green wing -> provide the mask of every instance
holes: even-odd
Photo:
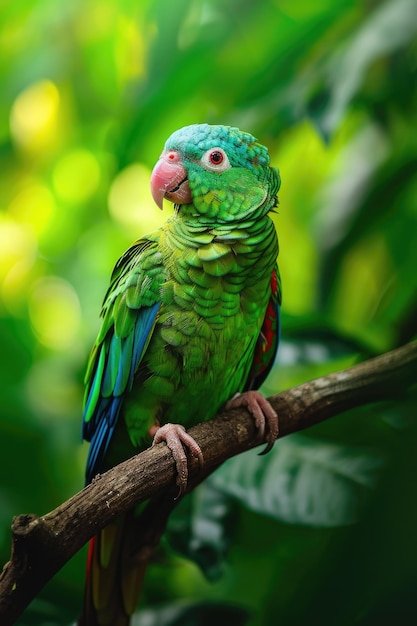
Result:
[[[145,353],[154,329],[160,305],[160,288],[165,275],[161,255],[158,250],[156,242],[149,239],[142,239],[135,243],[118,261],[113,271],[109,288],[104,299],[102,311],[103,323],[90,357],[85,379],[85,395],[83,421],[83,437],[90,442],[86,473],[87,481],[91,480],[99,471],[116,426],[124,398],[131,389],[136,371]]]

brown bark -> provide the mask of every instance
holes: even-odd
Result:
[[[13,519],[11,557],[0,575],[0,623],[4,626],[12,624],[49,579],[94,535],[116,517],[139,503],[152,497],[158,499],[166,492],[171,502],[175,480],[175,468],[173,459],[165,444],[160,444],[139,454],[98,477],[84,489],[46,515],[21,515]],[[308,382],[273,396],[269,400],[278,413],[281,437],[303,429],[357,406],[386,399],[395,399],[417,381],[417,341],[342,371]],[[234,410],[219,415],[212,420],[194,427],[189,431],[202,448],[206,466],[201,470],[196,459],[189,459],[189,485],[190,489],[226,459],[261,444],[255,429],[253,420],[246,410]],[[166,518],[173,507],[167,502]],[[164,524],[162,520],[157,533],[162,532]],[[150,544],[159,537],[149,537]],[[154,525],[154,516],[151,512],[150,517]]]

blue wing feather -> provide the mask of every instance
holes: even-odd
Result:
[[[155,294],[153,303],[148,300],[145,307],[140,300],[128,304],[123,294],[132,281],[132,274],[139,281],[144,279],[144,273],[140,271],[142,255],[149,248],[154,249],[150,240],[141,240],[126,252],[117,263],[112,276],[111,284],[104,301],[103,312],[103,323],[96,344],[93,349],[86,377],[86,389],[83,420],[83,436],[90,444],[87,462],[86,477],[88,483],[101,470],[103,461],[116,427],[125,396],[131,391],[135,375],[145,353],[155,325],[160,305]],[[129,322],[124,326],[120,322],[120,317]],[[120,334],[120,329],[124,329],[124,336]],[[126,311],[119,309],[125,307]],[[119,315],[117,322],[117,311]]]
[[[124,341],[118,362],[118,369],[116,381],[112,394],[108,395],[101,393],[95,405],[91,419],[83,423],[83,436],[90,444],[87,462],[86,477],[88,482],[97,474],[115,429],[125,395],[131,390],[135,373],[140,363],[152,333],[160,304],[156,303],[152,306],[139,309],[137,319],[133,331]],[[108,372],[111,368],[113,359],[111,353],[112,349],[119,350],[117,342],[113,342],[114,334],[109,343],[107,358],[103,373],[102,384],[109,377]],[[89,402],[95,400],[92,396],[93,384],[85,406],[84,415],[89,414]]]

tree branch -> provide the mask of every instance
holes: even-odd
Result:
[[[117,516],[151,497],[160,497],[175,484],[175,464],[165,444],[160,444],[139,454],[98,477],[88,486],[45,516],[21,515],[13,518],[11,560],[6,563],[0,577],[0,623],[4,626],[12,624],[49,579],[95,534]],[[395,398],[404,393],[417,379],[417,341],[337,373],[316,379],[273,396],[269,400],[278,413],[281,437],[311,426],[351,408],[371,402]],[[226,459],[263,443],[257,436],[254,421],[246,410],[241,409],[222,413],[210,421],[197,425],[189,431],[202,448],[206,466],[201,471],[195,458],[189,461],[190,489]]]

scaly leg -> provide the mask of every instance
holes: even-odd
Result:
[[[247,392],[235,394],[223,407],[227,410],[235,408],[244,407],[252,414],[260,437],[264,439],[266,427],[269,430],[266,438],[267,445],[261,454],[265,454],[270,451],[279,434],[278,415],[266,398],[259,391],[247,391]]]
[[[198,459],[202,468],[204,464],[203,454],[200,447],[194,439],[188,434],[183,426],[179,424],[167,423],[161,427],[153,426],[149,433],[154,435],[152,446],[164,441],[172,453],[177,468],[177,484],[180,490],[178,497],[185,492],[188,480],[188,465],[186,448]],[[279,434],[278,415],[271,405],[259,391],[249,391],[241,394],[236,394],[223,406],[227,410],[242,407],[247,408],[254,418],[260,437],[264,439],[266,428],[269,430],[266,438],[267,444],[261,454],[265,454],[270,451]]]
[[[185,449],[188,448],[193,455],[198,458],[201,468],[204,464],[203,454],[200,447],[194,439],[188,434],[183,426],[179,424],[168,423],[157,429],[154,436],[152,446],[164,441],[170,450],[175,461],[177,472],[177,484],[180,490],[178,496],[182,495],[187,487],[188,477],[188,463]]]

